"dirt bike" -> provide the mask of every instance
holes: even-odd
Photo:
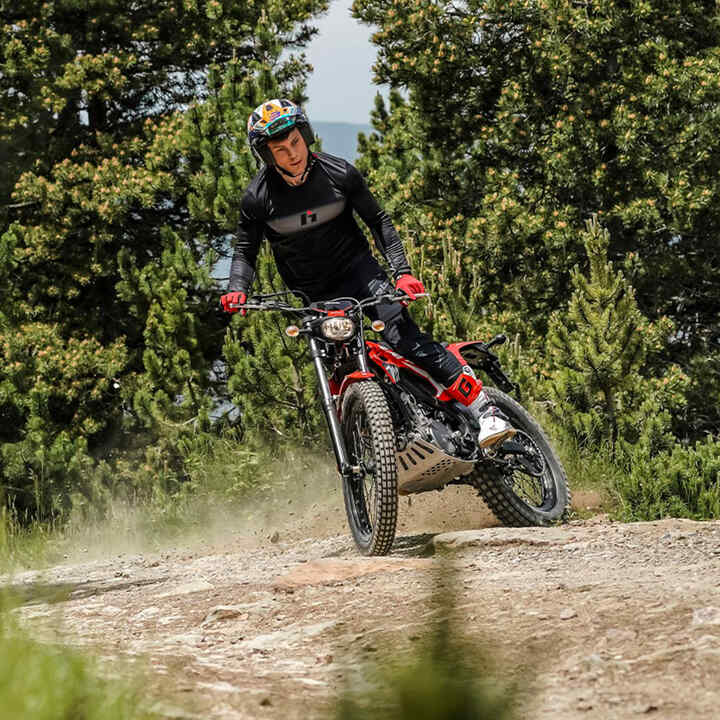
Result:
[[[441,489],[454,483],[474,486],[500,522],[509,526],[546,526],[563,520],[570,500],[565,471],[538,422],[508,394],[516,389],[491,349],[507,340],[502,334],[487,342],[474,341],[444,344],[466,369],[487,376],[496,387],[483,387],[487,400],[505,414],[517,433],[497,446],[482,449],[477,442],[477,420],[469,409],[453,399],[429,374],[382,342],[366,339],[365,310],[375,304],[408,300],[405,294],[394,292],[365,299],[340,298],[293,307],[290,292],[252,296],[242,307],[247,310],[276,311],[296,316],[299,324],[286,327],[286,335],[306,339],[317,375],[320,397],[343,486],[345,507],[351,532],[359,551],[369,556],[389,553],[395,538],[399,496]],[[385,323],[375,320],[370,328],[381,333]]]

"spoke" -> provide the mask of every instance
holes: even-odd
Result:
[[[372,477],[368,483],[368,476],[366,475],[363,481],[363,488],[366,507],[371,527],[375,525],[376,518],[375,497],[375,483]]]
[[[539,482],[540,479],[517,471],[514,475],[516,489],[520,489],[520,495],[536,507],[542,506],[544,495],[543,489]]]
[[[529,505],[535,508],[541,508],[546,500],[546,491],[547,485],[545,481],[549,470],[539,449],[533,440],[525,432],[519,432],[516,437],[516,441],[520,442],[523,446],[542,462],[543,472],[541,476],[536,476],[516,466],[511,471],[505,478],[507,484],[517,496]]]
[[[363,413],[356,416],[352,431],[352,447],[351,451],[353,464],[360,466],[363,471],[363,476],[356,481],[354,492],[356,496],[355,502],[358,518],[367,532],[371,533],[376,521],[376,515],[375,498],[376,490],[372,441],[367,423],[367,418]],[[371,472],[367,472],[369,468],[373,468]]]

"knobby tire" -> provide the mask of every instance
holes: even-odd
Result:
[[[536,526],[549,526],[566,520],[571,500],[566,473],[549,440],[537,421],[518,403],[512,398],[496,388],[486,387],[485,390],[491,403],[505,413],[514,427],[528,435],[544,457],[549,482],[547,507],[535,507],[516,494],[501,471],[485,462],[477,464],[471,476],[472,483],[478,490],[483,499],[495,516],[503,525],[513,527]]]
[[[395,539],[398,505],[398,483],[395,450],[396,444],[393,423],[385,395],[375,381],[361,381],[350,386],[343,398],[341,415],[343,432],[352,464],[357,465],[369,460],[374,468],[361,479],[343,479],[345,507],[351,532],[358,549],[365,555],[386,555],[390,550]],[[370,499],[366,491],[368,475],[374,487],[374,494]]]

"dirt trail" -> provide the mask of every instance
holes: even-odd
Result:
[[[142,658],[147,667],[148,696],[165,698],[156,708],[173,717],[319,719],[348,681],[357,683],[362,662],[390,643],[399,652],[411,648],[428,623],[434,570],[439,562],[452,558],[459,606],[468,634],[479,638],[499,655],[499,664],[512,672],[528,663],[536,668],[537,694],[526,718],[718,718],[720,685],[720,524],[673,520],[629,525],[611,523],[601,516],[555,529],[500,529],[468,487],[416,497],[410,508],[403,500],[398,540],[390,558],[360,559],[346,533],[339,495],[330,489],[324,501],[278,513],[286,518],[252,531],[242,527],[225,533],[223,541],[172,549],[160,554],[124,554],[15,576],[11,582],[26,602],[16,611],[37,634],[92,648],[101,657]]]

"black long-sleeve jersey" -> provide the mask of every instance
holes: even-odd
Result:
[[[240,220],[230,274],[229,291],[248,292],[253,279],[256,260],[263,236],[268,239],[281,277],[290,289],[302,291],[312,298],[321,296],[358,262],[370,255],[370,248],[353,215],[355,210],[370,230],[378,248],[391,267],[395,276],[411,272],[401,241],[390,219],[376,201],[359,171],[344,159],[323,153],[313,153],[312,166],[304,183],[294,187],[285,182],[275,170],[265,167],[255,176],[242,199]]]

